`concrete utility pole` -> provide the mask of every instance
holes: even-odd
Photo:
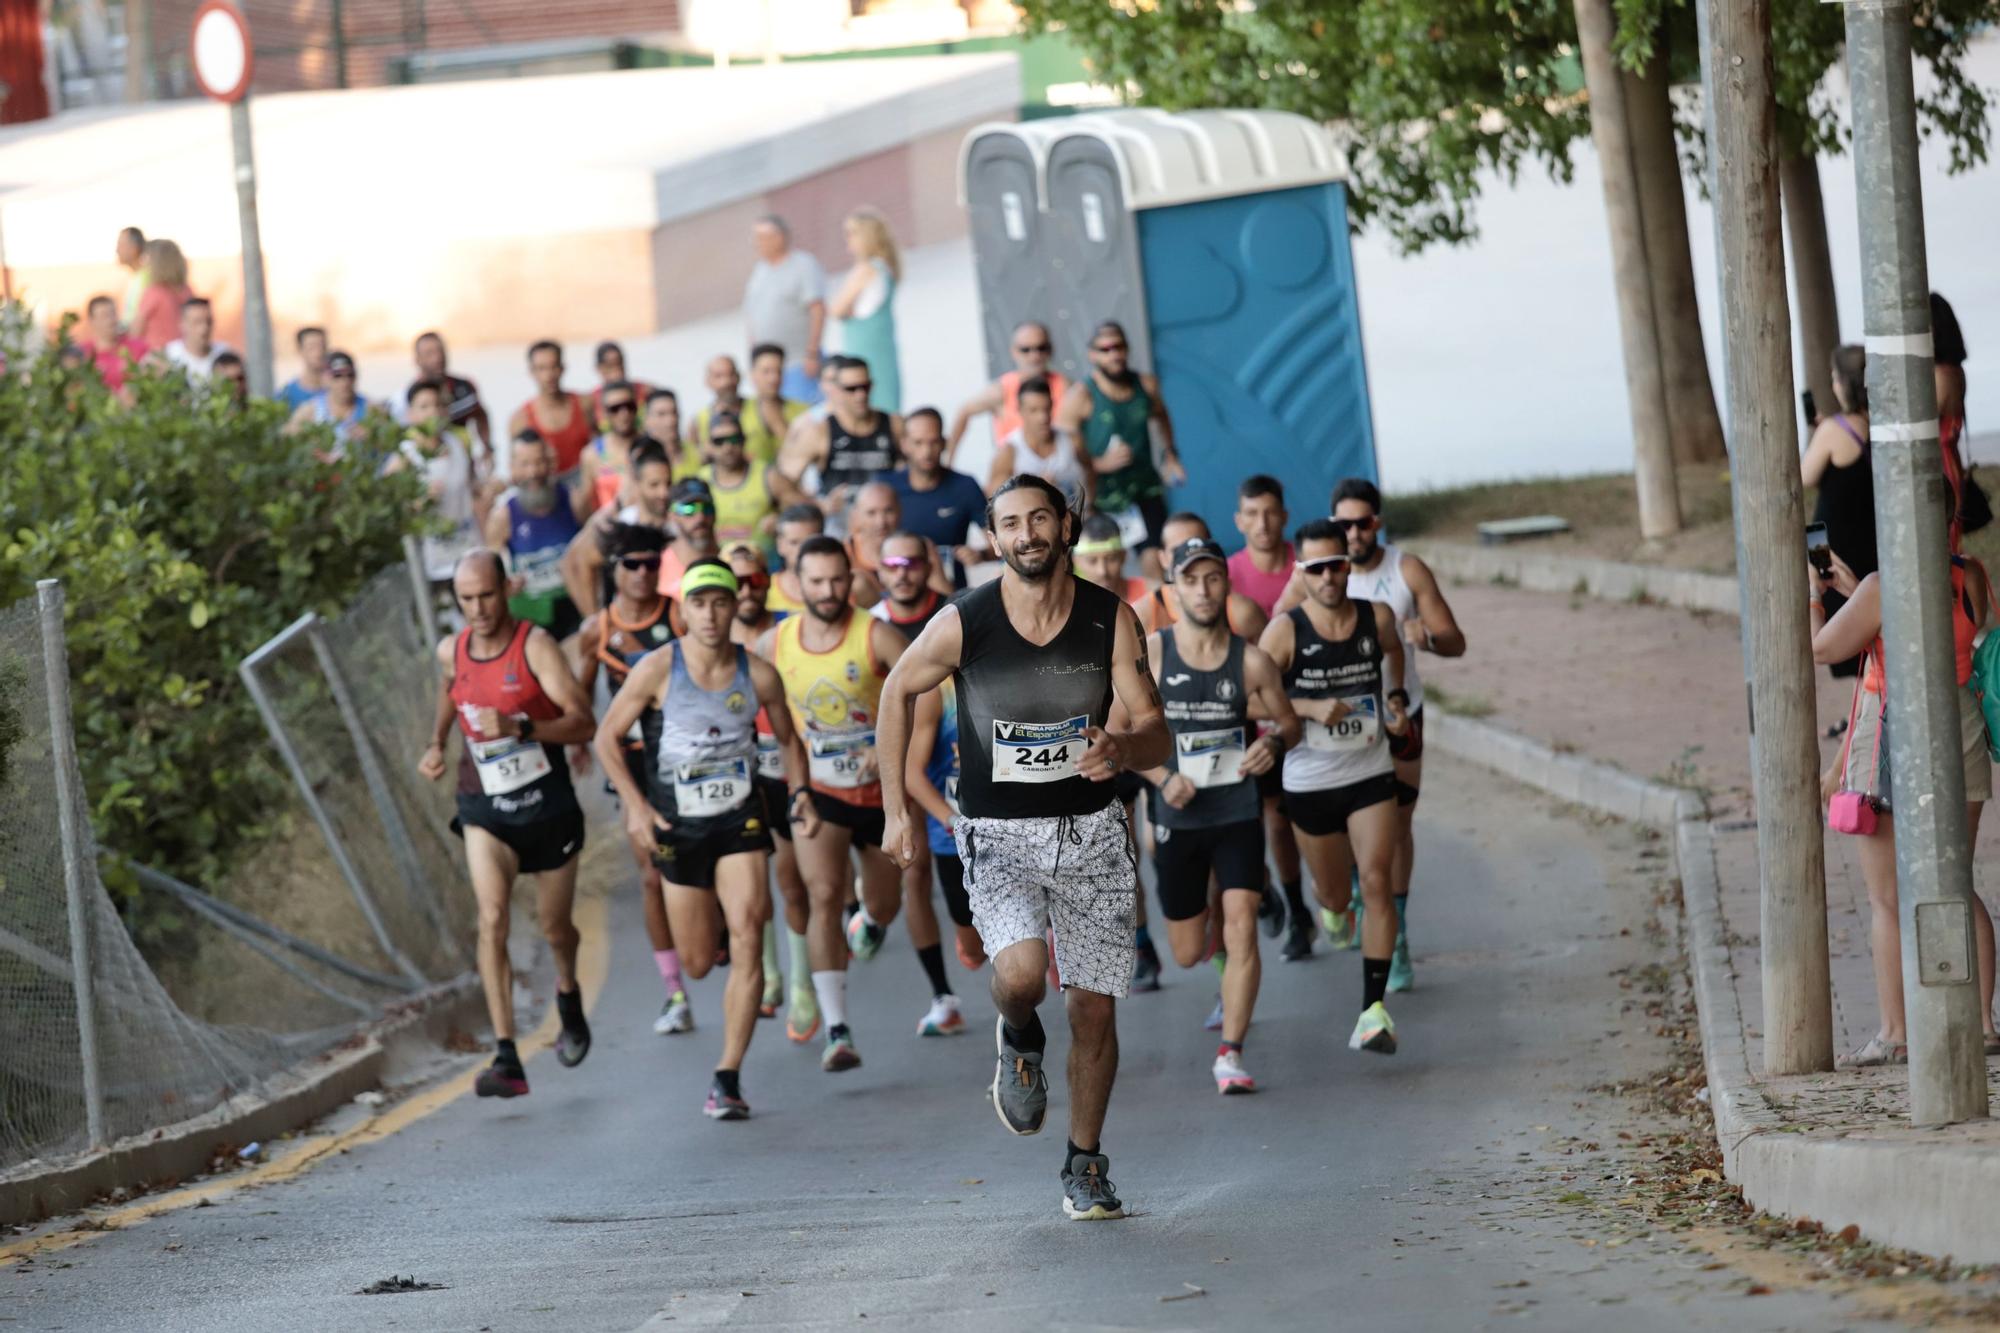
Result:
[[[1910,0],[1850,0],[1845,16],[1863,282],[1864,323],[1889,714],[1889,732],[1912,1118],[1919,1125],[1986,1117],[1988,1101],[1971,928],[1971,881],[1955,670],[1946,503],[1937,415],[1912,61]]]
[[[229,105],[243,266],[245,359],[249,393],[262,399],[274,394],[274,346],[257,204],[257,187],[249,99],[247,95]]]
[[[1637,173],[1625,101],[1624,83],[1612,49],[1616,23],[1611,0],[1574,0],[1590,109],[1592,136],[1600,161],[1610,237],[1633,433],[1633,449],[1641,532],[1648,539],[1674,535],[1682,526],[1671,441],[1670,422]]]
[[[1824,869],[1824,834],[1818,795],[1815,691],[1806,602],[1802,488],[1792,398],[1792,371],[1769,23],[1769,0],[1704,0],[1703,65],[1716,219],[1742,617],[1750,678],[1760,883],[1765,1072],[1776,1075],[1832,1069],[1833,1051]]]

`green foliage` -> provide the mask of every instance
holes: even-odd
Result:
[[[1511,180],[1524,163],[1538,162],[1560,181],[1571,178],[1570,148],[1589,131],[1574,52],[1572,0],[1265,0],[1253,8],[1225,0],[1160,0],[1142,7],[1131,0],[1022,0],[1030,28],[1061,27],[1087,54],[1099,80],[1125,90],[1130,101],[1166,108],[1253,107],[1289,110],[1329,124],[1349,157],[1355,223],[1380,226],[1410,253],[1434,243],[1462,243],[1477,234],[1473,213],[1481,173],[1492,170]]]
[[[265,401],[238,406],[189,384],[180,374],[133,376],[128,407],[117,403],[91,370],[61,367],[52,351],[31,359],[17,345],[0,380],[0,606],[30,596],[38,578],[62,580],[79,756],[98,840],[110,853],[154,865],[197,883],[212,881],[259,831],[282,790],[265,753],[267,738],[235,671],[243,657],[306,610],[335,613],[375,571],[401,558],[401,538],[416,526],[423,486],[412,474],[377,479],[368,465],[327,461],[333,442],[326,427],[286,436],[281,406]],[[367,459],[393,446],[395,426],[384,419],[354,453]],[[106,867],[114,889],[126,877]]]

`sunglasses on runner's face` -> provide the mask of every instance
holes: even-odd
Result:
[[[741,445],[745,443],[746,437],[740,433],[711,436],[711,443],[716,446]]]
[[[770,576],[767,571],[759,569],[748,573],[738,572],[737,576],[742,589],[746,591],[762,591],[770,586]]]
[[[1308,577],[1323,577],[1345,572],[1349,563],[1345,556],[1330,556],[1308,561],[1296,561],[1297,569]]]
[[[628,556],[621,558],[620,564],[623,569],[634,572],[643,571],[656,571],[661,567],[662,559],[657,556]]]
[[[1331,526],[1344,536],[1351,531],[1368,532],[1374,530],[1379,522],[1378,517],[1370,517],[1349,519],[1335,518],[1329,520]]]
[[[1094,344],[1092,348],[1094,352],[1105,354],[1126,351],[1128,346],[1124,341]]]
[[[1014,349],[1018,353],[1025,355],[1038,354],[1049,354],[1052,346],[1047,342],[1032,344],[1017,344]]]
[[[865,393],[872,390],[872,381],[866,381],[856,384],[843,384],[839,386],[843,391],[851,393]]]
[[[603,409],[608,413],[612,413],[628,411],[636,411],[636,402],[631,400],[624,400],[615,402],[606,402]]]
[[[678,515],[688,516],[703,515],[714,516],[714,506],[706,501],[679,502],[672,506],[672,512]]]
[[[928,562],[927,558],[920,556],[882,556],[879,563],[884,570],[902,570],[927,566]]]
[[[336,369],[328,372],[328,377],[335,379],[348,379],[350,380],[355,378],[355,371],[348,369]]]

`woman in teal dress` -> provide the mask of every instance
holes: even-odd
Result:
[[[900,253],[885,217],[877,210],[864,207],[847,216],[844,225],[847,247],[854,261],[831,303],[831,314],[840,321],[840,339],[843,353],[866,361],[873,387],[870,396],[871,408],[891,413],[900,413],[900,369],[893,305],[900,274]]]

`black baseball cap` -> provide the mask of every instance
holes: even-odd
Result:
[[[699,478],[689,477],[676,482],[670,491],[669,504],[703,503],[713,507],[714,499],[712,490],[707,482]]]
[[[1210,559],[1227,566],[1227,557],[1219,544],[1210,538],[1189,538],[1173,550],[1170,563],[1170,577],[1177,579],[1185,570],[1201,560]]]
[[[343,351],[334,351],[327,357],[327,367],[328,371],[337,370],[353,371],[356,369],[354,361],[350,354]]]

